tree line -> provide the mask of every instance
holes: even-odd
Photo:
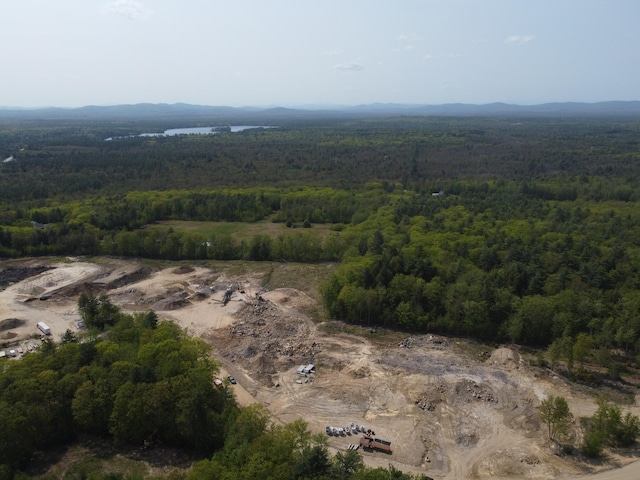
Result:
[[[323,239],[309,232],[283,235],[276,238],[259,235],[239,241],[229,236],[206,237],[194,233],[142,228],[165,220],[252,222],[271,217],[271,221],[288,225],[301,224],[311,227],[312,223],[334,223],[337,230],[345,225],[363,221],[379,206],[389,202],[381,187],[377,186],[358,192],[313,188],[206,191],[133,192],[123,197],[102,197],[52,206],[5,210],[4,221],[0,221],[0,256],[12,257],[69,254],[138,256],[174,260],[207,259],[229,260],[233,259],[307,261],[339,260],[342,253],[341,240],[335,236]]]

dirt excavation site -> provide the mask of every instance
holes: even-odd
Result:
[[[538,419],[539,402],[549,395],[564,395],[575,417],[590,416],[596,408],[594,399],[544,369],[534,367],[512,347],[487,348],[470,341],[436,336],[364,331],[363,337],[348,332],[358,331],[337,322],[313,322],[307,313],[319,310],[316,298],[279,282],[262,289],[263,275],[221,266],[212,269],[185,265],[154,269],[129,261],[105,258],[94,264],[82,259],[56,260],[32,259],[2,262],[0,274],[0,350],[19,357],[38,347],[42,333],[37,327],[38,321],[47,324],[54,339],[59,341],[66,330],[79,331],[77,301],[80,293],[105,294],[126,312],[155,310],[160,318],[175,321],[191,335],[204,338],[212,347],[215,357],[222,365],[220,377],[231,375],[238,381],[232,387],[240,405],[262,402],[277,422],[287,423],[302,417],[312,431],[326,435],[332,452],[343,451],[358,444],[364,433],[352,431],[352,425],[375,432],[375,438],[390,442],[391,453],[359,448],[366,465],[387,467],[390,463],[405,471],[446,479],[517,478],[546,479],[555,478],[640,479],[640,464],[629,452],[608,454],[605,460],[594,464],[575,456],[566,456],[551,448],[546,439],[546,427]],[[299,373],[300,366],[314,365],[313,373]],[[637,416],[640,411],[637,403],[627,407]],[[224,296],[230,290],[230,297],[225,305]]]

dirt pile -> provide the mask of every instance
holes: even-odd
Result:
[[[491,364],[516,367],[520,364],[520,356],[517,351],[510,348],[504,347],[495,349],[489,356],[487,361]]]
[[[437,406],[442,403],[453,399],[453,403],[485,402],[498,405],[499,401],[490,386],[479,384],[471,380],[464,379],[454,384],[441,382],[423,392],[415,402],[420,409],[431,412],[435,411]]]
[[[53,267],[45,266],[36,266],[34,267],[7,267],[0,270],[0,290],[9,285],[37,275],[51,269]]]
[[[273,302],[263,299],[245,303],[235,314],[238,320],[228,327],[207,332],[205,336],[214,346],[219,355],[232,362],[239,362],[246,371],[255,372],[257,380],[264,385],[270,386],[274,383],[273,377],[283,370],[287,370],[302,363],[313,363],[315,356],[320,350],[320,344],[310,338],[312,329],[310,323],[296,315],[284,314]]]
[[[0,331],[5,331],[9,330],[23,326],[26,322],[23,320],[15,318],[9,318],[11,319],[7,319],[0,321]]]
[[[428,347],[432,349],[440,350],[444,350],[450,347],[450,342],[444,337],[430,334],[428,335],[416,336],[412,336],[405,339],[399,342],[398,346],[403,348],[424,347]]]

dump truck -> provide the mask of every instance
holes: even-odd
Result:
[[[389,454],[393,453],[392,452],[390,446],[391,442],[372,437],[373,436],[365,435],[360,439],[359,444],[366,450],[374,450]]]

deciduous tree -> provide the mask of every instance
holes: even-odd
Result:
[[[565,398],[560,396],[551,396],[541,402],[539,412],[539,416],[542,422],[546,424],[548,428],[548,436],[549,440],[557,441],[567,435],[570,424],[573,419],[573,415],[570,411],[568,404]]]

